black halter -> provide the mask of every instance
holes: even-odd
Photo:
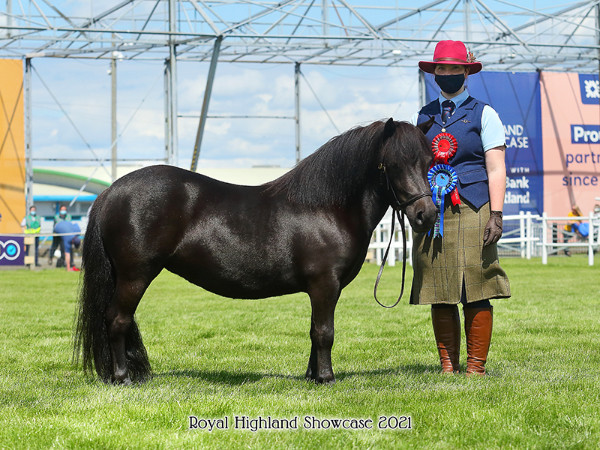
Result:
[[[396,307],[403,295],[404,291],[407,254],[407,246],[405,224],[405,208],[423,197],[432,196],[432,192],[424,192],[414,195],[404,202],[399,201],[388,175],[384,164],[380,163],[379,168],[385,174],[387,186],[391,192],[394,200],[392,216],[392,220],[390,236],[390,241],[385,252],[377,277],[374,289],[374,298],[379,305],[385,308],[391,308]],[[398,298],[392,306],[385,305],[378,300],[377,295],[377,290],[391,246],[395,230],[395,219],[397,216],[401,226],[403,241],[403,259],[402,280],[401,291]]]
[[[400,209],[403,215],[405,208],[409,206],[413,203],[421,198],[428,196],[432,197],[432,192],[423,192],[416,194],[404,202],[400,202],[396,194],[387,172],[386,167],[384,163],[380,163],[378,168],[384,173],[386,180],[387,187],[391,192],[394,200],[394,204],[392,206],[396,211]]]

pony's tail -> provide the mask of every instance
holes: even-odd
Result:
[[[99,197],[91,212],[83,243],[82,262],[82,279],[79,298],[79,305],[75,328],[74,353],[74,361],[77,365],[81,356],[83,369],[87,373],[92,373],[94,369],[103,382],[109,383],[113,381],[113,365],[106,319],[106,312],[114,297],[116,286],[116,275],[106,251],[101,237],[99,212],[100,208],[101,197]],[[151,378],[151,368],[137,323],[133,320],[130,325],[125,338],[127,365],[131,381],[144,382]]]
[[[106,310],[114,296],[116,283],[115,274],[103,244],[100,231],[100,222],[98,216],[99,205],[97,203],[92,209],[83,242],[82,259],[82,277],[79,296],[79,305],[75,328],[74,355],[74,362],[78,365],[80,356],[85,373],[92,373],[94,368],[101,379],[105,382],[111,382],[112,372],[112,360],[108,333],[105,316]]]

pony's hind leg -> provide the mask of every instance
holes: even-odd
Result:
[[[134,319],[136,309],[149,283],[141,280],[124,281],[117,276],[117,281],[115,293],[112,303],[106,311],[106,320],[110,344],[113,367],[113,374],[112,379],[113,383],[128,385],[134,382],[143,382],[149,379],[151,375],[151,369],[138,327]]]
[[[311,338],[311,350],[306,377],[307,379],[312,380],[318,383],[330,383],[335,382],[335,378],[332,367],[331,356],[331,352],[334,340],[334,315],[335,309],[340,292],[339,285],[330,281],[326,283],[319,283],[313,287],[309,293],[312,307],[310,336]]]

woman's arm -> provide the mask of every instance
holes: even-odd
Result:
[[[501,211],[503,210],[506,185],[506,176],[505,155],[504,146],[500,146],[489,150],[485,153],[485,162],[489,185],[490,207],[492,211]]]
[[[504,145],[488,150],[485,154],[486,169],[488,177],[490,202],[490,217],[485,228],[483,238],[484,240],[483,245],[485,246],[496,243],[502,235],[502,225],[503,227],[502,213],[504,202],[504,198],[506,187],[506,173]]]

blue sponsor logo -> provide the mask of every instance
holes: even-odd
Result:
[[[582,104],[600,104],[600,85],[598,75],[592,74],[579,74],[579,78]]]
[[[23,237],[16,237],[14,238],[9,238],[6,240],[3,238],[0,239],[0,266],[5,265],[24,265],[24,252],[22,251],[23,245]]]
[[[600,125],[571,125],[571,143],[576,144],[600,144]]]

